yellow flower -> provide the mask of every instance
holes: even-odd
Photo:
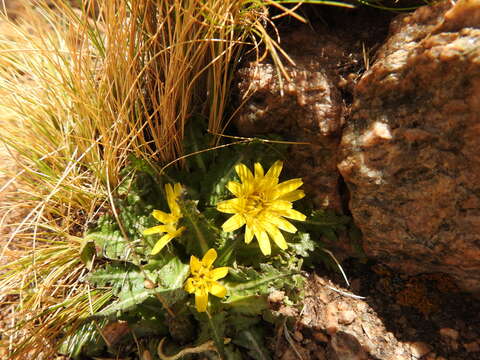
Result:
[[[226,294],[226,288],[215,280],[223,278],[228,274],[228,267],[223,267],[212,269],[213,262],[217,259],[217,254],[214,249],[210,249],[205,254],[201,261],[199,259],[192,255],[190,259],[190,271],[191,277],[188,278],[185,284],[185,290],[189,293],[195,293],[195,304],[198,312],[205,312],[208,304],[208,293],[220,298],[223,298]]]
[[[165,187],[167,202],[170,209],[170,214],[159,210],[154,210],[151,215],[157,220],[164,224],[147,229],[142,233],[145,235],[150,235],[158,233],[166,233],[157,242],[150,253],[154,255],[160,252],[164,246],[174,238],[180,236],[185,229],[185,227],[177,228],[179,220],[182,218],[181,210],[177,200],[181,194],[182,188],[181,184],[177,183],[173,186],[170,184],[166,184]]]
[[[250,243],[255,235],[263,255],[271,255],[270,237],[283,251],[288,246],[280,229],[292,233],[297,231],[296,227],[284,218],[302,221],[306,220],[306,216],[292,208],[292,202],[305,197],[304,191],[298,189],[303,183],[300,178],[292,179],[279,184],[279,176],[283,166],[282,161],[276,161],[266,173],[260,163],[254,163],[254,174],[243,164],[236,165],[235,169],[242,183],[230,181],[227,185],[228,190],[237,197],[217,204],[217,209],[223,213],[235,214],[222,225],[223,231],[230,232],[236,230],[246,224],[245,237],[245,243]]]

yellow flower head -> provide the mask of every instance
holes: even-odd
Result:
[[[263,255],[271,255],[270,237],[282,250],[287,248],[287,244],[282,233],[279,229],[292,233],[297,231],[296,227],[284,218],[302,221],[306,220],[306,216],[292,208],[292,202],[305,197],[304,191],[298,189],[303,183],[300,178],[292,179],[279,184],[279,176],[283,166],[282,161],[276,161],[266,173],[260,163],[254,163],[254,174],[243,164],[236,165],[235,169],[242,183],[231,181],[227,184],[228,190],[237,197],[217,204],[217,209],[223,213],[235,214],[222,225],[223,230],[227,232],[237,230],[246,224],[245,237],[245,243],[250,243],[255,235]]]
[[[167,202],[170,209],[170,214],[159,210],[154,210],[151,215],[157,220],[164,224],[147,229],[142,233],[145,235],[150,235],[158,233],[166,233],[157,242],[150,253],[154,255],[160,252],[164,246],[174,238],[180,236],[185,229],[185,227],[177,228],[179,221],[182,217],[181,209],[177,201],[182,191],[182,185],[177,182],[172,188],[172,184],[166,184],[165,187]]]
[[[213,269],[212,266],[217,257],[217,253],[214,249],[210,249],[205,254],[201,261],[199,259],[192,255],[190,259],[190,271],[191,277],[188,278],[185,284],[185,290],[189,293],[195,293],[195,304],[198,312],[205,312],[208,304],[208,293],[220,298],[223,298],[226,294],[226,288],[215,280],[223,278],[228,274],[228,267],[222,267]]]

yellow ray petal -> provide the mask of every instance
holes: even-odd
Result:
[[[243,199],[238,198],[234,198],[217,203],[217,210],[221,212],[232,214],[243,212],[242,205],[244,203]]]
[[[216,253],[215,249],[209,249],[205,254],[202,259],[201,264],[202,262],[203,267],[210,268],[217,257],[217,253]]]
[[[160,210],[155,210],[152,212],[152,216],[157,220],[165,224],[176,222],[177,219],[170,214],[168,214]]]
[[[221,298],[225,297],[225,296],[227,292],[226,288],[222,285],[216,282],[213,282],[210,289],[210,293],[215,296]]]
[[[165,225],[158,225],[160,226],[156,226],[149,228],[148,228],[143,231],[143,235],[150,235],[158,233],[162,233],[167,232],[170,228],[169,226]]]
[[[306,217],[305,215],[293,209],[290,209],[283,212],[282,211],[282,216],[284,216],[290,219],[301,221],[305,221]]]
[[[301,186],[302,186],[303,182],[301,179],[297,178],[298,179],[292,179],[281,183],[275,186],[275,189],[273,190],[274,196],[275,199],[279,198],[284,195],[297,189]]]
[[[175,195],[177,198],[181,195],[182,189],[183,188],[181,184],[179,183],[175,183],[174,186],[174,191]]]
[[[289,193],[287,193],[279,197],[278,196],[278,200],[282,200],[292,202],[303,198],[304,196],[305,198],[305,194],[303,190],[296,190]]]
[[[270,168],[267,172],[266,177],[269,177],[278,178],[282,170],[283,166],[283,162],[281,161],[276,161]]]
[[[264,177],[264,170],[261,164],[259,163],[255,163],[254,166],[254,177],[256,178],[260,178]]]
[[[193,278],[188,278],[185,284],[184,289],[189,293],[194,293],[196,288],[195,289]]]
[[[253,181],[253,176],[252,172],[248,169],[248,167],[243,164],[239,164],[235,166],[235,170],[240,178],[241,182],[244,183]]]
[[[265,227],[267,231],[270,236],[280,249],[285,250],[288,246],[288,245],[283,235],[277,227],[269,223],[270,224],[265,224]]]
[[[174,238],[181,235],[186,228],[187,227],[183,226],[177,229],[173,232],[170,232],[172,236],[172,238]]]
[[[264,231],[259,234],[255,234],[257,238],[260,248],[263,254],[266,255],[266,256],[271,254],[271,247],[268,235],[266,235],[268,234]]]
[[[220,279],[224,277],[228,274],[229,268],[227,267],[221,267],[213,269],[209,273],[209,275],[212,280],[216,280]]]
[[[223,231],[228,232],[234,231],[238,229],[244,225],[245,223],[245,219],[243,215],[239,214],[235,214],[226,221],[222,226]]]
[[[179,196],[181,191],[181,185],[176,183],[173,188],[171,184],[166,184],[165,187],[167,202],[172,214],[179,216],[181,214],[181,210],[179,205],[178,204],[177,200]],[[178,188],[180,190],[180,192],[177,192]],[[178,185],[180,185],[180,188],[177,186]]]
[[[242,194],[242,186],[240,183],[233,181],[229,181],[226,186],[229,191],[234,195],[238,197],[240,197]]]
[[[267,216],[267,220],[274,225],[283,230],[291,233],[295,233],[298,229],[292,224],[288,221],[278,216],[277,216],[269,214]]]
[[[283,215],[283,212],[292,208],[292,203],[288,201],[282,200],[275,200],[273,201],[272,201],[269,207],[269,210],[274,211],[278,211],[282,213]]]
[[[251,227],[247,225],[246,227],[244,240],[246,244],[248,244],[252,241],[254,236],[254,231],[253,233],[252,227]]]
[[[202,267],[201,264],[200,260],[196,257],[192,255],[190,259],[190,271],[192,274],[196,274],[201,268]]]
[[[172,235],[168,233],[169,234],[166,234],[159,239],[153,248],[151,252],[151,255],[154,255],[158,253],[162,250],[165,245],[173,239]]]
[[[195,293],[195,302],[196,308],[198,312],[204,312],[207,310],[208,300],[208,293],[204,290],[197,290]]]

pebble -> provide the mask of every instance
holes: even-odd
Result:
[[[297,342],[301,342],[303,340],[303,336],[301,332],[297,330],[296,330],[293,335],[293,337]]]
[[[325,304],[328,304],[330,301],[327,293],[325,292],[321,292],[318,294],[318,298]]]
[[[327,334],[331,335],[336,333],[338,331],[337,310],[337,304],[334,302],[328,304],[326,308],[325,319],[325,327]]]
[[[323,343],[327,343],[329,342],[329,338],[322,332],[315,332],[313,335],[314,339],[319,342]]]
[[[271,292],[268,297],[268,301],[272,303],[278,303],[282,302],[285,297],[285,293],[284,291],[280,291],[276,290],[272,292]]]
[[[480,352],[480,345],[478,341],[474,341],[469,343],[464,343],[463,345],[466,351],[470,353],[471,352]]]
[[[426,355],[431,351],[431,346],[423,342],[411,342],[410,345],[410,350],[412,354],[415,358],[421,358]]]
[[[355,312],[352,310],[347,310],[345,311],[341,311],[338,315],[338,323],[345,325],[349,325],[350,324],[355,320],[356,316]]]
[[[459,336],[459,332],[457,330],[450,328],[441,328],[439,331],[441,337],[444,338],[448,338],[454,340],[458,340]]]

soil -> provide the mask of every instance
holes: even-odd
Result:
[[[297,319],[292,336],[293,343],[283,339],[277,353],[280,359],[287,360],[300,358],[293,348],[305,359],[345,360],[354,359],[384,359],[473,360],[480,359],[480,334],[478,326],[480,322],[480,303],[468,294],[460,292],[453,281],[444,275],[434,274],[424,274],[412,277],[396,273],[384,265],[371,262],[364,263],[356,259],[349,259],[343,262],[343,267],[350,281],[350,287],[344,288],[345,281],[340,274],[317,269],[317,273],[310,274],[306,289],[306,296],[302,310],[297,315]]]

